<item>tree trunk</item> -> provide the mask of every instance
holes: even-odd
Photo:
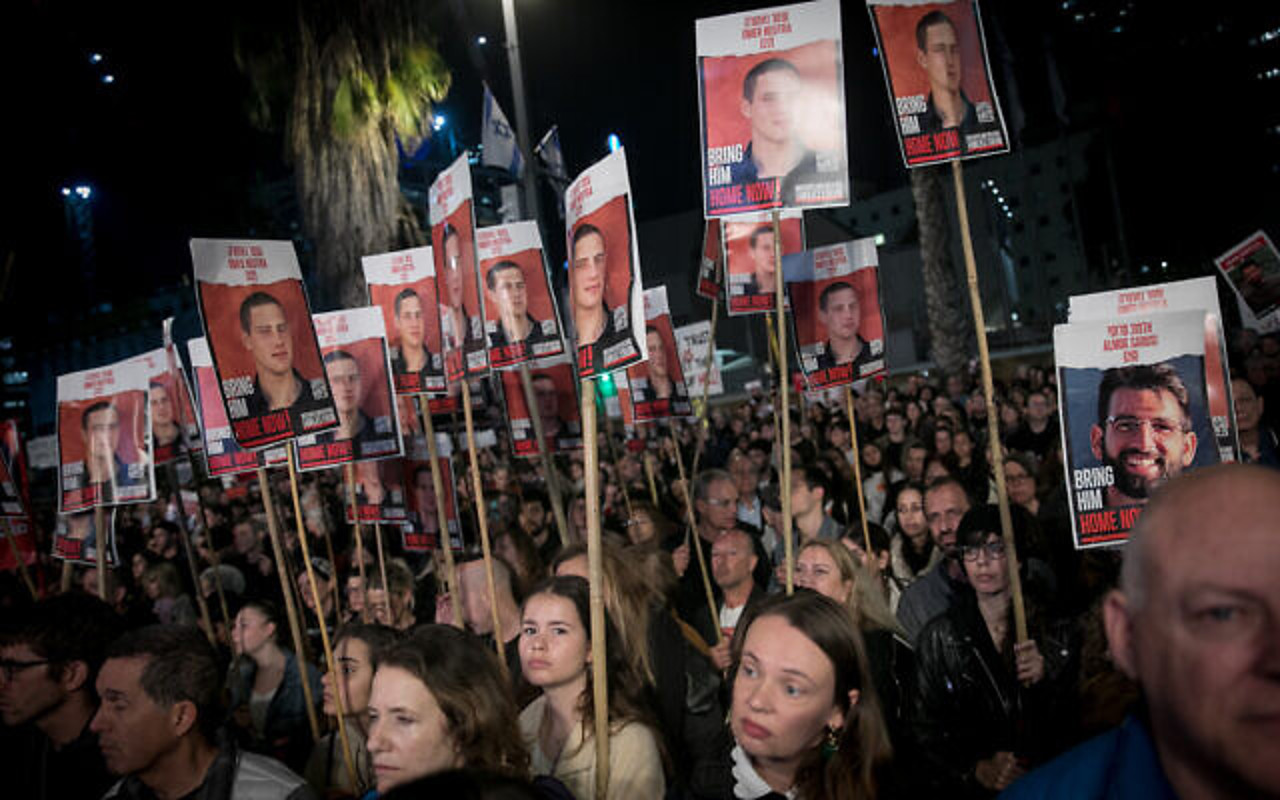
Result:
[[[968,305],[958,288],[950,256],[949,241],[949,219],[945,205],[945,195],[942,172],[946,167],[937,166],[910,169],[911,186],[918,221],[924,291],[929,325],[930,355],[939,368],[947,373],[962,370],[974,350],[973,328],[967,311]]]
[[[305,233],[314,244],[317,296],[312,298],[313,308],[346,308],[367,305],[368,299],[360,262],[361,256],[425,243],[425,237],[398,185],[399,158],[391,124],[385,118],[364,126],[347,136],[333,135],[330,104],[339,81],[361,66],[361,55],[352,32],[346,25],[319,37],[303,15],[299,14],[299,45],[295,86],[286,145],[294,167]]]

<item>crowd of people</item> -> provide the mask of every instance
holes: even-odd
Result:
[[[653,426],[630,448],[619,431],[601,432],[603,646],[592,638],[582,454],[557,455],[567,526],[559,530],[540,460],[514,458],[499,419],[497,446],[478,451],[493,559],[480,558],[471,478],[463,458],[454,465],[464,541],[452,584],[440,553],[406,552],[391,526],[365,526],[357,548],[340,469],[303,474],[296,521],[286,472],[270,472],[284,563],[276,559],[256,481],[198,481],[199,511],[165,500],[116,509],[119,564],[107,571],[103,594],[94,567],[79,567],[68,588],[45,555],[32,567],[42,598],[34,602],[13,575],[0,581],[0,743],[8,796],[26,798],[598,798],[597,735],[608,734],[607,798],[702,798],[1127,797],[1280,797],[1280,644],[1280,545],[1271,504],[1280,490],[1275,425],[1280,403],[1280,341],[1246,335],[1235,342],[1233,396],[1244,465],[1203,468],[1158,489],[1124,550],[1073,548],[1053,371],[1025,363],[1006,371],[991,409],[971,373],[905,376],[870,384],[858,394],[853,428],[842,399],[798,398],[790,413],[792,543],[784,542],[779,409],[766,393],[711,406],[704,427],[691,420]],[[1003,535],[993,470],[1002,470],[1010,501],[1015,553]],[[988,415],[996,414],[1005,463],[988,463]],[[607,685],[595,687],[593,666],[603,653]],[[296,637],[288,619],[291,605],[302,620]],[[1016,553],[1018,592],[1007,566]]]

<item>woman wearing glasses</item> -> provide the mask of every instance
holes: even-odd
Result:
[[[1070,734],[1062,720],[1070,719],[1070,689],[1077,651],[1070,625],[1047,619],[1029,596],[1026,600],[1029,640],[1016,642],[1008,559],[996,505],[972,508],[963,518],[956,534],[969,587],[953,597],[950,609],[927,624],[919,636],[917,652],[919,705],[914,727],[923,754],[935,763],[928,773],[936,778],[935,791],[955,792],[959,797],[993,797],[1037,763],[1057,751],[1061,736]],[[1011,507],[1016,542],[1024,542],[1035,522],[1023,508]]]

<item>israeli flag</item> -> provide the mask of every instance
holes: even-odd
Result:
[[[515,135],[505,115],[492,94],[489,88],[485,83],[482,128],[483,164],[506,169],[515,176],[520,177],[524,166]]]
[[[558,126],[553,125],[551,129],[546,133],[535,149],[535,154],[542,162],[550,176],[562,181],[568,181],[568,176],[558,134]]]

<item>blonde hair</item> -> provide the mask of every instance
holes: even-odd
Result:
[[[829,554],[838,569],[842,581],[852,584],[852,589],[845,605],[860,630],[872,630],[883,629],[902,635],[902,630],[890,608],[877,576],[870,570],[858,563],[848,548],[838,541],[817,539],[809,542],[800,548],[800,553],[812,548],[822,549]]]

